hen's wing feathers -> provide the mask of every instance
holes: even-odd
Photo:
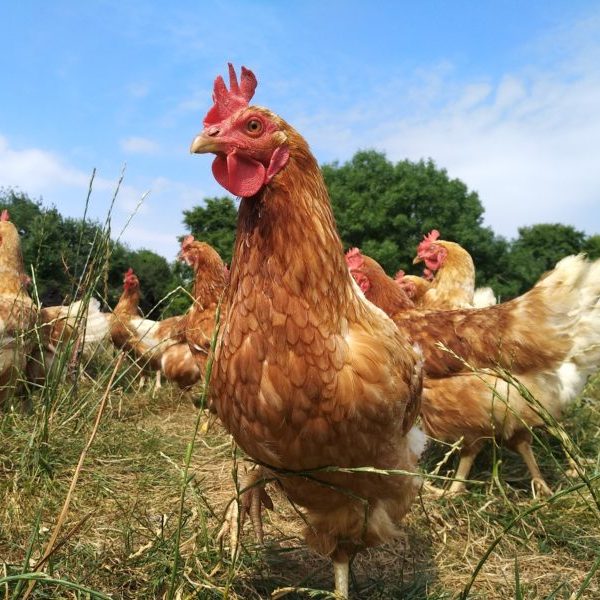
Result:
[[[411,338],[422,347],[425,354],[427,375],[442,376],[465,369],[463,363],[441,348],[441,344],[474,366],[484,367],[499,364],[517,374],[533,370],[554,369],[567,358],[576,344],[577,326],[600,294],[597,262],[591,264],[582,256],[571,256],[560,261],[554,270],[545,275],[529,292],[509,302],[481,309],[430,312],[408,310],[393,315],[393,319],[400,328],[408,332]]]

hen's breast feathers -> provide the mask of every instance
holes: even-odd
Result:
[[[27,293],[11,294],[0,294],[0,383],[4,385],[9,369],[14,368],[20,371],[24,366],[27,354],[33,347],[35,338],[34,331],[37,315],[37,311]],[[4,392],[0,390],[0,406]]]
[[[220,417],[250,455],[278,468],[305,469],[331,464],[350,465],[382,464],[384,453],[395,454],[391,449],[413,424],[420,394],[420,369],[417,354],[390,318],[364,299],[349,276],[330,212],[315,202],[309,209],[298,200],[271,196],[258,207],[250,200],[242,200],[235,256],[232,266],[229,307],[218,350],[213,387]]]

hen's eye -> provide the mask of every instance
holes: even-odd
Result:
[[[257,119],[251,119],[247,122],[246,127],[248,133],[256,135],[262,132],[262,126],[263,128],[261,121]]]

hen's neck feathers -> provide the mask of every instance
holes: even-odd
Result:
[[[287,288],[294,296],[302,298],[310,307],[327,315],[330,323],[338,323],[345,313],[349,302],[356,294],[344,257],[341,241],[337,232],[326,188],[320,170],[305,141],[291,129],[285,131],[290,149],[290,159],[284,169],[254,197],[242,199],[239,210],[236,246],[232,265],[229,298],[235,296],[237,289],[250,275],[255,282],[260,281],[266,293],[277,299],[278,289]]]
[[[10,231],[9,227],[14,228],[13,224],[9,223],[2,227],[1,235],[2,239],[0,246],[0,293],[7,294],[18,294],[25,291],[24,286],[25,274],[20,242],[17,231]]]
[[[199,308],[204,308],[212,304],[218,303],[226,286],[224,264],[214,264],[206,265],[194,271],[194,279],[193,296],[195,301],[195,305],[199,305]]]
[[[451,287],[455,286],[458,279],[461,283],[474,285],[475,277],[475,270],[473,261],[469,253],[457,244],[450,242],[444,242],[440,244],[446,248],[448,252],[443,264],[436,273],[433,281],[435,286],[439,288],[444,286]]]
[[[414,303],[406,294],[402,288],[391,278],[390,278],[376,262],[373,266],[369,266],[368,278],[372,285],[365,295],[367,299],[380,308],[389,316],[391,316],[399,311],[414,308]],[[369,257],[365,257],[365,261],[370,261]]]
[[[444,299],[462,305],[472,305],[475,286],[475,268],[471,255],[456,243],[443,241],[438,243],[447,249],[447,255],[440,269],[436,273],[431,287],[435,292],[435,297],[440,300]],[[453,308],[456,306],[449,306],[446,308]]]
[[[133,316],[138,316],[138,310],[140,298],[140,291],[138,286],[137,288],[129,289],[125,288],[122,293],[117,305],[114,310],[113,313],[125,314]]]

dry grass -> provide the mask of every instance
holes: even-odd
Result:
[[[424,494],[406,521],[404,537],[393,544],[363,553],[354,561],[352,595],[356,598],[455,598],[461,595],[489,548],[498,541],[474,581],[469,598],[576,598],[579,588],[588,582],[581,598],[600,598],[600,580],[593,570],[600,557],[600,517],[587,489],[568,479],[560,470],[567,465],[559,443],[545,433],[537,450],[543,471],[558,494],[548,501],[532,500],[526,470],[517,457],[498,448],[495,461],[491,451],[483,453],[471,476],[482,484],[471,484],[465,497],[436,499]],[[117,387],[112,390],[97,435],[81,471],[55,551],[50,556],[46,574],[62,583],[37,582],[31,598],[91,598],[96,593],[123,599],[164,598],[169,594],[178,521],[178,507],[186,448],[192,437],[197,411],[169,386],[152,399],[149,392]],[[329,597],[332,584],[330,563],[307,549],[301,538],[302,523],[286,500],[271,488],[276,510],[265,516],[265,547],[256,547],[249,526],[244,532],[239,560],[232,566],[228,549],[220,548],[216,538],[224,510],[233,492],[231,442],[215,422],[199,435],[191,462],[192,478],[186,492],[180,539],[180,570],[175,573],[173,597],[251,599],[267,598],[278,588],[305,588],[312,591],[291,591],[285,598]],[[91,405],[83,412],[63,401],[50,415],[48,440],[38,449],[39,409],[34,415],[0,414],[0,597],[20,598],[16,582],[2,579],[30,571],[40,557],[58,518],[79,457],[92,430],[94,411],[102,389],[82,390],[79,395]],[[593,463],[586,466],[588,477],[600,473],[600,377],[591,383],[566,422],[567,431]],[[444,450],[430,451],[424,464],[432,468]],[[65,581],[79,587],[67,589]]]

